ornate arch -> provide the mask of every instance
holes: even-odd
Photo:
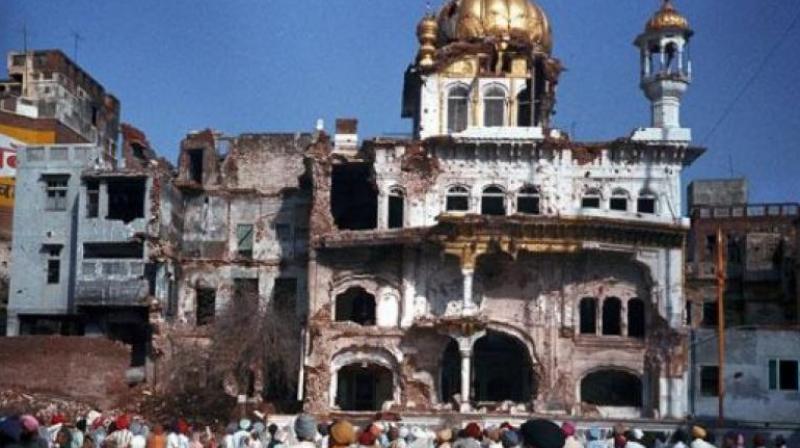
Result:
[[[401,398],[401,389],[400,366],[403,360],[403,353],[398,349],[392,350],[384,347],[368,346],[359,346],[342,349],[330,357],[330,361],[329,406],[334,407],[336,404],[339,371],[344,367],[356,364],[374,364],[387,369],[392,373],[392,382],[393,386],[392,399],[395,403],[400,404]]]

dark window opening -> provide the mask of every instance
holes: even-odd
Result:
[[[388,228],[402,228],[404,225],[404,198],[402,192],[398,190],[395,190],[390,193],[388,201]]]
[[[582,198],[581,204],[582,208],[600,208],[600,198],[598,194],[594,193],[589,193]]]
[[[616,195],[611,197],[609,205],[611,210],[620,211],[627,211],[628,207],[628,201],[627,197],[620,195]]]
[[[86,185],[87,191],[87,195],[86,216],[89,218],[97,218],[99,215],[99,181],[88,181]]]
[[[481,214],[485,215],[502,216],[506,215],[505,202],[505,196],[503,190],[498,187],[489,187],[484,190],[481,202]]]
[[[484,95],[484,127],[499,127],[504,125],[505,107],[506,98],[505,97],[505,93],[500,87],[492,87],[487,89]]]
[[[196,324],[199,326],[207,325],[213,322],[216,311],[216,290],[211,288],[198,288],[196,291]]]
[[[788,391],[798,391],[798,361],[788,360],[780,360],[778,363],[778,382],[777,380],[779,390]]]
[[[154,263],[146,263],[144,270],[144,277],[148,283],[148,294],[155,297],[156,291],[156,281],[158,269],[158,265]]]
[[[332,213],[337,227],[342,230],[360,230],[375,229],[377,225],[377,193],[372,181],[372,173],[370,165],[361,163],[354,163],[350,164],[333,166],[332,180],[331,203]]]
[[[517,213],[530,214],[536,215],[540,214],[540,196],[538,190],[534,187],[526,187],[521,189],[518,195],[517,202]]]
[[[292,313],[296,311],[297,293],[297,278],[276,278],[273,290],[272,306],[275,311],[286,313]]]
[[[144,160],[148,157],[145,156],[144,147],[140,144],[136,143],[132,143],[131,145],[132,151],[133,156],[137,158],[137,159]]]
[[[126,223],[140,218],[144,218],[146,183],[144,179],[120,181],[116,180],[108,182],[108,212],[107,219],[112,220],[120,220]]]
[[[449,189],[446,199],[446,211],[469,211],[469,191],[464,187],[457,186]]]
[[[337,296],[335,300],[335,320],[338,322],[350,321],[363,326],[370,326],[375,325],[376,319],[376,305],[374,296],[360,287],[351,287],[343,293]]]
[[[528,81],[528,85],[517,97],[518,110],[517,113],[517,126],[522,127],[532,127],[532,102],[530,86],[530,81]]]
[[[457,341],[451,340],[446,347],[442,357],[440,398],[443,403],[449,403],[453,400],[453,396],[461,393],[461,357]]]
[[[717,302],[715,301],[713,302],[704,302],[703,305],[702,326],[716,326],[718,323],[718,317]]]
[[[715,234],[706,235],[706,241],[705,248],[707,256],[712,256],[715,254],[717,242],[717,238]]]
[[[139,259],[143,258],[143,244],[140,242],[127,242],[125,243],[84,243],[84,248],[83,259]]]
[[[606,370],[592,373],[586,376],[581,382],[581,398],[582,402],[599,406],[642,407],[642,384],[640,379],[636,376],[632,374],[615,370]]]
[[[621,335],[621,301],[617,298],[611,297],[603,300],[602,315],[602,335]]]
[[[203,180],[203,169],[204,165],[203,161],[204,157],[204,149],[193,149],[188,151],[189,161],[189,176],[192,181],[202,184]]]
[[[58,284],[60,281],[60,259],[49,259],[47,262],[47,284]]]
[[[692,326],[693,324],[693,315],[692,310],[693,306],[693,302],[687,299],[685,306],[686,325]]]
[[[279,241],[290,241],[292,238],[292,228],[290,224],[282,223],[275,223],[275,230],[276,236]]]
[[[252,259],[253,255],[253,250],[254,232],[252,224],[239,224],[237,227],[237,253],[239,258]]]
[[[597,299],[588,297],[581,299],[579,312],[580,316],[580,334],[597,334]]]
[[[69,176],[45,176],[46,190],[46,210],[51,211],[65,211],[67,208],[67,202],[68,182]]]
[[[650,196],[643,197],[639,197],[637,201],[637,209],[639,213],[652,214],[656,213],[656,202],[654,197]]]
[[[372,364],[364,365],[350,365],[343,367],[338,371],[337,383],[336,403],[342,411],[380,411],[384,402],[392,400],[393,396],[393,374],[388,368]]]
[[[509,400],[516,402],[528,402],[534,394],[535,385],[531,359],[525,346],[515,338],[496,332],[490,332],[475,342],[473,354],[475,372],[472,385],[477,402],[486,401],[497,402]]]
[[[455,87],[449,92],[448,99],[448,131],[452,133],[461,132],[467,128],[468,118],[469,90],[464,87]]]
[[[701,366],[700,375],[700,384],[701,396],[712,397],[718,396],[719,387],[719,370],[718,366]]]
[[[259,281],[255,278],[237,278],[233,280],[233,294],[234,300],[240,301],[255,302],[259,302]]]
[[[644,338],[645,334],[645,309],[644,302],[640,299],[631,299],[628,303],[627,317],[628,331],[628,336],[636,338]]]

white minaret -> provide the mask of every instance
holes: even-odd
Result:
[[[661,8],[648,22],[644,33],[638,36],[634,44],[641,50],[641,79],[640,86],[651,103],[651,124],[649,128],[637,130],[632,138],[639,140],[688,141],[692,138],[690,129],[682,128],[680,122],[680,111],[681,99],[691,82],[692,69],[688,48],[689,41],[693,33],[686,19],[673,6],[671,0],[665,0]]]

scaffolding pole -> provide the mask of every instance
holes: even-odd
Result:
[[[725,314],[724,299],[726,279],[725,240],[723,236],[721,228],[717,227],[716,240],[717,244],[716,263],[717,293],[717,308],[718,370],[718,426],[722,427],[724,423],[725,375]]]

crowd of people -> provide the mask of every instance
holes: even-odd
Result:
[[[183,419],[178,419],[166,427],[161,424],[150,425],[140,418],[121,415],[111,418],[93,411],[71,423],[61,414],[52,415],[46,424],[32,415],[11,416],[0,419],[0,447],[17,448],[712,448],[716,447],[714,435],[699,425],[688,430],[678,429],[670,434],[647,432],[619,424],[611,428],[590,427],[580,431],[570,421],[559,425],[549,420],[531,419],[516,427],[508,423],[483,427],[475,421],[455,428],[446,427],[437,429],[405,425],[400,422],[375,421],[358,428],[348,421],[318,422],[312,415],[302,414],[293,419],[293,423],[282,427],[263,419],[243,419],[224,428],[194,427]],[[720,441],[720,448],[787,448],[786,442],[780,435],[771,440],[760,434],[748,441],[742,433],[726,433]]]

